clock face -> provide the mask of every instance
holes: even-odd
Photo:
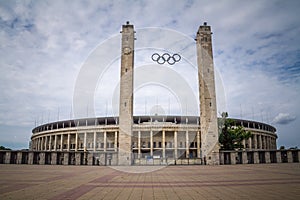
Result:
[[[131,52],[131,48],[129,47],[125,47],[123,50],[124,54],[130,54]]]

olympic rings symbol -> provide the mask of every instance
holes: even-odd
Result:
[[[174,65],[175,63],[180,61],[181,60],[181,56],[180,55],[176,53],[171,56],[169,53],[165,53],[161,55],[157,54],[159,53],[154,53],[151,58],[152,58],[153,61],[158,63],[159,64],[163,64],[167,62],[170,65]]]

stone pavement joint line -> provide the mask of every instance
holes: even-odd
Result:
[[[107,167],[75,166],[25,165],[0,165],[0,199],[47,199],[51,200],[70,199],[74,200],[93,199],[97,200],[100,199],[300,199],[300,163],[287,163],[285,164],[243,165],[201,166],[169,166],[155,171],[144,173],[132,173],[124,172]],[[132,171],[138,171],[136,170],[133,166]]]
[[[52,198],[49,199],[52,200],[58,200],[73,199],[77,199],[81,196],[87,193],[96,187],[97,186],[87,185],[82,185],[80,186],[75,188],[71,190],[67,191]]]

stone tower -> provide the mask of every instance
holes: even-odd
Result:
[[[197,51],[198,73],[199,87],[200,109],[200,119],[201,141],[201,156],[204,162],[210,165],[215,165],[219,164],[219,153],[218,130],[217,114],[216,97],[215,87],[214,70],[213,60],[212,45],[212,36],[211,28],[206,22],[201,26],[200,26],[196,37]]]
[[[119,114],[119,146],[118,165],[131,165],[132,161],[131,156],[132,158],[131,147],[132,126],[133,120],[133,86],[134,64],[134,35],[135,31],[134,30],[134,26],[127,22],[125,26],[123,24],[121,34],[122,32],[121,57],[121,66],[120,89]]]

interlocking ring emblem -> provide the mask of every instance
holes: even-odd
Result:
[[[181,56],[180,55],[176,53],[171,56],[169,53],[165,53],[161,55],[157,54],[159,53],[154,53],[151,58],[152,58],[153,61],[158,63],[159,64],[165,64],[166,62],[170,65],[174,65],[175,63],[180,61],[181,60]]]

